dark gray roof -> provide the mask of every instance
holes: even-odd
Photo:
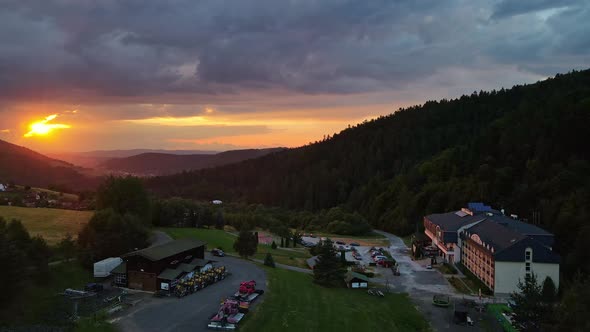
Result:
[[[505,226],[513,230],[522,234],[529,235],[553,235],[545,230],[541,228],[531,224],[518,220],[508,217],[502,214],[494,214],[491,216],[487,215],[486,218],[492,220]]]
[[[197,266],[197,264],[187,263],[183,263],[179,265],[178,265],[177,269],[189,273],[187,272],[191,272],[195,270]]]
[[[169,280],[173,280],[179,278],[177,277],[183,273],[183,271],[179,269],[165,269],[165,270],[161,272],[158,276],[159,279]]]
[[[202,259],[196,258],[192,260],[190,264],[194,264],[198,267],[203,267],[207,264],[213,262],[212,260],[204,259]]]
[[[465,232],[469,234],[477,234],[484,244],[487,244],[494,248],[494,251],[497,252],[502,250],[525,238],[525,236],[516,232],[493,221],[486,219],[466,229]]]
[[[157,261],[183,252],[192,249],[205,245],[205,242],[195,239],[189,238],[180,239],[171,241],[160,245],[151,247],[128,253],[121,257],[137,256],[138,255],[152,261]]]
[[[550,249],[538,241],[525,235],[519,233],[510,228],[491,220],[487,219],[470,227],[464,231],[464,235],[469,235],[477,234],[484,244],[494,248],[494,259],[497,261],[502,261],[523,262],[525,259],[525,249],[530,247],[533,251],[533,262],[542,263],[560,263],[560,256],[556,254]]]
[[[502,261],[521,262],[525,261],[525,251],[528,247],[532,249],[532,261],[535,263],[550,263],[559,264],[561,260],[560,256],[534,239],[527,237],[515,243],[511,246],[499,252],[494,255],[496,261]]]
[[[444,213],[436,214],[432,214],[425,217],[436,225],[440,226],[441,229],[446,232],[456,232],[459,228],[482,219],[486,217],[479,215],[470,216],[472,215],[462,213],[459,209],[459,211]]]

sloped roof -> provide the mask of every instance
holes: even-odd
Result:
[[[532,249],[532,261],[535,263],[542,263],[559,264],[561,260],[560,256],[539,242],[526,236],[525,238],[515,243],[509,247],[495,254],[495,261],[521,262],[525,261],[525,251],[528,247]]]
[[[347,283],[354,279],[359,279],[365,281],[365,282],[369,282],[369,278],[366,276],[362,274],[356,272],[349,271],[346,275],[345,280]]]
[[[477,234],[484,243],[493,247],[495,252],[502,250],[525,238],[525,236],[516,232],[493,221],[486,219],[466,229],[467,232],[471,234]]]
[[[177,278],[178,276],[184,272],[185,271],[183,271],[179,269],[170,269],[168,268],[161,272],[158,276],[159,279],[170,280],[178,279]]]
[[[125,254],[123,257],[137,256],[141,256],[149,260],[153,261],[157,261],[183,252],[192,249],[205,245],[206,243],[202,241],[196,239],[190,238],[180,239],[171,241],[163,244],[143,249]]]
[[[491,216],[486,216],[486,218],[496,222],[505,226],[513,230],[522,234],[529,235],[553,235],[545,230],[537,226],[508,217],[502,214],[494,214]]]
[[[475,222],[485,218],[485,217],[481,215],[477,215],[471,216],[472,215],[458,213],[459,211],[454,211],[452,212],[436,214],[432,214],[425,217],[433,223],[439,226],[443,231],[448,232],[456,232],[458,229],[467,224]]]

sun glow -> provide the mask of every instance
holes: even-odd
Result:
[[[29,127],[30,131],[25,134],[24,133],[24,137],[43,136],[47,135],[55,129],[64,129],[71,128],[71,126],[66,124],[62,124],[48,123],[56,118],[57,118],[58,114],[53,114],[48,116],[43,120],[36,122],[32,123]]]

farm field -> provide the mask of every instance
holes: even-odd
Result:
[[[367,331],[427,331],[429,326],[405,294],[387,294],[385,298],[379,298],[368,295],[365,291],[337,288],[323,288],[313,283],[310,275],[277,268],[266,268],[269,291],[264,295],[265,299],[257,309],[247,316],[244,324],[240,329],[245,332],[254,331]]]
[[[80,211],[59,209],[43,208],[31,208],[8,206],[0,206],[0,216],[7,220],[16,219],[20,220],[32,236],[41,235],[50,245],[56,243],[64,237],[68,233],[76,236],[81,228],[89,221],[93,214],[93,211]]]

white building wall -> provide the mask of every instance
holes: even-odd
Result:
[[[494,294],[507,294],[518,291],[518,283],[519,279],[524,281],[526,273],[525,268],[525,262],[503,262],[495,261],[494,278]],[[531,271],[536,275],[538,283],[542,285],[542,283],[548,275],[550,277],[558,288],[559,286],[559,264],[539,263],[533,263],[531,265]]]

